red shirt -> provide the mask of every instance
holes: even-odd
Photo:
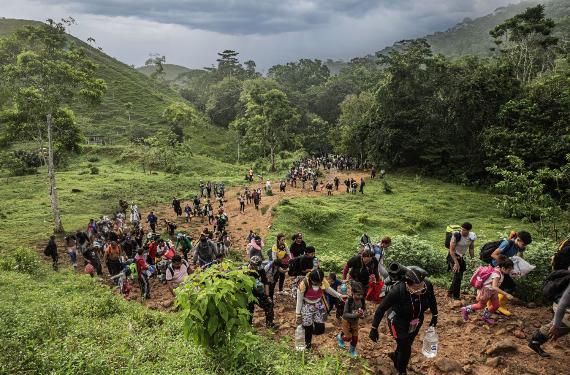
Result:
[[[143,256],[137,255],[136,257],[135,255],[135,259],[137,270],[137,274],[138,272],[139,277],[141,277],[143,271],[147,270],[148,268],[148,266]]]
[[[149,245],[149,251],[148,253],[149,257],[154,258],[152,259],[156,258],[157,253],[158,245],[155,241],[152,241]]]

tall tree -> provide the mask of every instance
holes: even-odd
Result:
[[[261,150],[268,150],[271,162],[271,169],[275,171],[275,153],[285,144],[290,135],[290,130],[299,120],[299,115],[291,105],[285,93],[275,88],[271,88],[271,81],[265,82],[261,79],[244,82],[244,88],[241,95],[240,100],[245,110],[243,116],[235,120],[232,128],[242,131],[247,139],[250,146],[256,146]]]
[[[243,68],[239,61],[237,57],[239,53],[233,50],[225,50],[218,54],[219,58],[216,60],[218,64],[217,68],[217,72],[221,78],[229,76],[238,77],[243,74]]]
[[[197,115],[195,109],[184,103],[180,102],[175,103],[171,104],[164,110],[162,117],[169,125],[171,130],[175,135],[179,143],[182,143],[184,140],[184,128],[185,128],[193,124],[196,119]]]
[[[160,83],[164,82],[166,74],[164,71],[164,67],[163,64],[166,63],[166,57],[162,56],[158,53],[151,53],[148,58],[145,62],[145,66],[155,67],[150,76],[154,81]]]
[[[206,105],[206,113],[214,124],[223,127],[228,127],[229,123],[234,120],[237,114],[239,100],[242,87],[242,82],[236,78],[231,76],[227,76],[221,81],[215,84],[210,87],[210,95]]]
[[[105,81],[95,78],[96,66],[86,57],[85,52],[67,38],[64,24],[48,20],[46,24],[38,26],[28,26],[6,39],[0,40],[0,78],[4,85],[11,88],[11,98],[5,105],[15,112],[20,113],[24,123],[35,125],[26,127],[29,131],[29,136],[37,140],[44,146],[46,138],[48,149],[47,162],[50,185],[50,196],[52,212],[54,217],[54,232],[59,233],[64,232],[60,214],[54,160],[54,134],[53,130],[54,116],[77,99],[83,99],[91,103],[100,103],[106,88]]]
[[[558,38],[551,35],[555,25],[554,21],[550,18],[546,18],[543,5],[540,4],[536,6],[528,8],[523,12],[511,18],[496,26],[490,33],[499,49],[508,62],[514,66],[518,78],[524,83],[528,83],[537,76],[548,70],[553,68],[556,55],[555,47],[558,43]]]

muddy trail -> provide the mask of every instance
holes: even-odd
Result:
[[[445,290],[435,287],[439,310],[437,331],[440,342],[437,358],[427,359],[421,353],[422,338],[431,314],[426,313],[424,328],[415,342],[409,368],[411,374],[475,374],[479,375],[514,374],[570,374],[570,338],[566,336],[556,342],[549,342],[543,348],[553,356],[549,359],[543,359],[533,352],[527,345],[529,339],[537,328],[546,323],[553,317],[550,307],[531,307],[511,304],[507,307],[512,313],[511,317],[495,316],[497,323],[493,328],[480,321],[478,314],[472,314],[470,322],[463,322],[458,311],[462,304],[447,297]],[[273,196],[264,195],[257,211],[252,203],[247,205],[244,214],[239,213],[237,194],[247,186],[251,188],[264,188],[265,183],[258,182],[227,189],[225,207],[229,219],[227,230],[232,240],[233,251],[239,251],[245,257],[246,238],[251,230],[266,238],[271,228],[272,220],[272,208],[285,198],[326,196],[326,191],[310,192],[308,182],[305,190],[301,189],[300,182],[296,188],[287,186],[285,193],[279,192],[278,183],[272,183]],[[380,326],[380,340],[374,344],[368,337],[370,325],[376,306],[373,302],[368,302],[365,319],[361,319],[358,348],[359,356],[367,360],[366,364],[357,366],[359,372],[365,369],[377,374],[395,374],[387,354],[395,349],[395,343],[389,333],[384,320]],[[290,294],[291,278],[287,278],[285,289],[289,295],[275,294],[275,321],[280,327],[276,333],[272,334],[275,340],[294,338],[295,322],[295,304]],[[167,204],[157,207],[141,208],[145,212],[152,208],[159,218],[177,222],[179,231],[183,231],[195,238],[207,226],[211,228],[206,218],[192,218],[190,223],[185,223],[184,218],[177,219],[171,207]],[[173,311],[174,295],[154,277],[151,283],[151,299],[143,302],[148,308],[155,310]],[[340,322],[335,319],[333,312],[326,323],[325,334],[312,338],[317,352],[339,352],[335,337],[340,329]],[[258,331],[265,332],[263,311],[256,307],[254,325]],[[341,180],[352,177],[359,181],[362,176],[369,177],[362,172],[335,172],[331,177],[338,175]],[[134,283],[129,299],[140,301],[138,286]],[[461,303],[474,303],[474,295],[464,294]],[[338,190],[332,195],[346,194],[342,182]],[[158,232],[165,230],[163,223],[159,221]],[[63,250],[59,259],[69,259]],[[109,281],[104,281],[112,287]]]

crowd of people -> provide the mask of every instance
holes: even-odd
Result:
[[[274,318],[275,294],[291,297],[294,302],[296,324],[304,329],[304,349],[311,350],[314,335],[324,334],[326,318],[334,311],[341,328],[336,336],[338,347],[347,348],[351,356],[357,356],[360,322],[366,314],[367,301],[378,301],[368,335],[372,341],[377,342],[379,325],[384,316],[397,347],[389,356],[399,374],[406,374],[411,354],[411,347],[424,322],[424,312],[431,310],[429,326],[436,327],[438,320],[438,308],[433,286],[426,271],[414,265],[405,266],[398,263],[384,264],[392,239],[386,235],[373,242],[367,234],[361,237],[359,250],[343,264],[341,279],[334,273],[325,274],[317,257],[315,247],[307,245],[301,232],[289,236],[282,233],[277,234],[275,242],[268,245],[260,235],[250,231],[244,256],[248,274],[257,281],[252,291],[257,301],[250,304],[251,320],[256,305],[264,311],[266,328],[279,330]],[[155,277],[167,285],[172,294],[190,273],[207,268],[226,256],[232,248],[232,241],[227,230],[229,219],[224,207],[225,191],[223,184],[200,183],[192,207],[173,197],[171,205],[178,222],[158,218],[152,210],[143,224],[138,207],[120,202],[118,211],[112,217],[102,216],[99,221],[90,220],[85,229],[64,238],[64,245],[73,266],[77,267],[79,253],[86,262],[85,272],[103,277],[103,264],[123,295],[128,296],[131,288],[129,280],[137,280],[143,300],[151,297],[151,279]],[[488,325],[496,324],[490,316],[501,308],[501,303],[511,298],[516,285],[511,275],[514,266],[511,257],[524,255],[524,250],[532,241],[531,235],[524,230],[512,234],[509,238],[490,244],[489,249],[481,252],[481,259],[490,265],[480,267],[470,282],[477,290],[476,303],[462,307],[460,313],[466,322],[473,312],[482,311],[481,319]],[[554,269],[561,274],[553,279],[556,283],[553,321],[540,328],[533,336],[528,346],[542,356],[549,356],[540,346],[551,339],[570,333],[570,286],[569,266],[570,240],[558,251]],[[470,223],[466,222],[450,232],[445,244],[449,249],[447,260],[452,280],[448,295],[459,300],[468,255],[474,259],[476,236]],[[310,181],[314,191],[319,168],[344,170],[361,166],[354,159],[341,157],[308,158],[295,163],[279,186],[280,190]],[[251,204],[258,208],[264,192],[268,194],[271,188],[270,181],[264,189],[247,187],[238,196],[240,212],[244,214],[246,205]],[[202,216],[208,219],[208,223],[196,239],[176,229],[180,221]],[[45,254],[52,257],[55,269],[58,263],[57,244],[53,236],[45,249]],[[348,192],[352,192],[354,182],[363,194],[364,182],[347,179],[344,183]],[[330,190],[338,190],[341,181],[337,177],[330,181]],[[167,234],[162,236],[156,229],[162,222]],[[291,290],[284,289],[287,277],[291,282]],[[210,201],[213,195],[217,201],[217,209]],[[125,219],[130,206],[130,220]],[[479,283],[472,282],[477,275]],[[373,170],[371,178],[377,173]]]

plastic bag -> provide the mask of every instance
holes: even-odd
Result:
[[[536,268],[536,266],[532,265],[522,258],[518,256],[514,256],[510,258],[513,262],[514,263],[514,267],[510,274],[511,276],[516,277],[521,277],[525,276],[530,272]]]

